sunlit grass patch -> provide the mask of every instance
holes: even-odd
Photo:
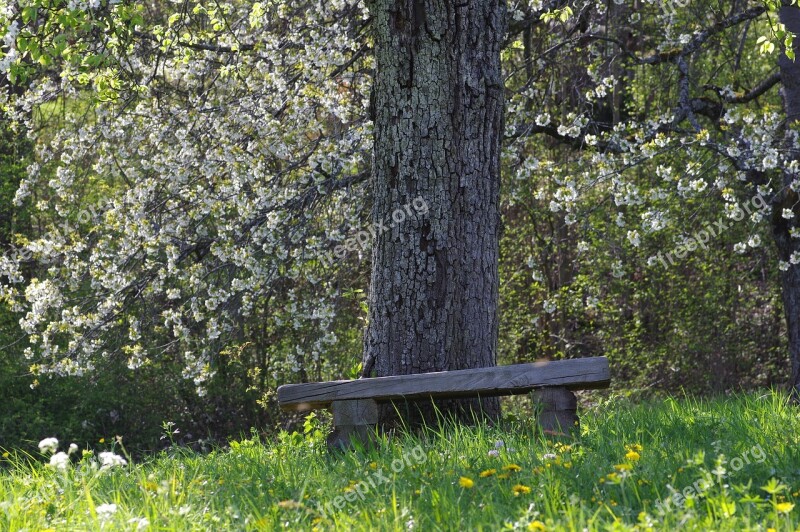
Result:
[[[7,469],[0,477],[0,530],[88,529],[129,530],[336,530],[414,529],[425,530],[593,530],[608,529],[631,530],[795,530],[798,525],[800,412],[772,393],[704,401],[689,399],[652,400],[638,405],[611,399],[582,415],[580,436],[570,441],[542,439],[531,419],[491,427],[451,425],[441,429],[380,439],[374,448],[331,454],[325,448],[324,433],[311,423],[306,434],[282,434],[276,441],[262,442],[256,437],[230,443],[229,448],[202,455],[174,448],[139,464],[102,456],[112,467],[104,467],[99,453],[75,449],[51,463],[66,443],[53,448],[49,441],[42,457],[27,457],[11,451],[2,458]]]

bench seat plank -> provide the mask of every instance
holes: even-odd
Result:
[[[299,411],[328,407],[333,401],[371,399],[380,401],[434,397],[464,397],[510,395],[527,393],[534,389],[546,386],[560,386],[571,390],[608,387],[610,380],[609,364],[606,357],[586,358],[519,364],[462,370],[325,382],[283,385],[278,388],[278,399],[282,410]]]

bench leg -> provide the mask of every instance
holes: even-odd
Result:
[[[538,408],[538,422],[541,428],[546,434],[565,435],[579,430],[579,422],[577,414],[577,401],[573,392],[562,387],[545,387],[534,391],[534,400]]]
[[[378,409],[376,400],[365,399],[363,400],[345,400],[332,402],[331,409],[333,414],[334,430],[328,437],[327,442],[329,450],[346,450],[352,448],[353,439],[366,445],[372,441],[378,421]]]

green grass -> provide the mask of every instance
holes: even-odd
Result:
[[[0,475],[0,530],[136,530],[144,518],[149,524],[139,530],[336,530],[541,530],[797,530],[800,520],[795,504],[800,490],[800,412],[776,393],[707,400],[652,400],[637,404],[610,399],[582,414],[581,437],[563,443],[540,438],[530,421],[504,423],[500,428],[449,426],[442,430],[381,440],[376,448],[332,455],[325,451],[323,433],[313,419],[306,423],[308,434],[282,434],[279,440],[261,444],[257,439],[232,442],[230,448],[203,455],[177,449],[137,464],[101,471],[91,467],[91,453],[62,472],[11,452]],[[672,494],[689,486],[695,493],[677,504]],[[115,503],[116,512],[104,516],[96,509]],[[671,502],[663,512],[655,507],[658,500]]]

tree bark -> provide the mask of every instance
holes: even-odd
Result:
[[[791,238],[790,229],[800,227],[800,209],[798,205],[799,198],[797,192],[790,186],[796,181],[800,180],[800,172],[790,170],[788,163],[784,168],[783,175],[784,188],[773,203],[773,233],[781,260],[788,262],[793,253],[800,253],[800,238]],[[800,161],[800,143],[797,138],[800,130],[800,40],[796,39],[793,47],[797,58],[794,62],[782,53],[779,59],[782,84],[782,93],[786,116],[784,147],[789,160]],[[781,272],[782,293],[788,336],[791,365],[791,375],[789,383],[794,401],[800,401],[800,264],[790,264],[788,270]],[[779,11],[780,20],[790,32],[800,35],[800,7],[785,5]],[[794,218],[787,220],[782,215],[784,208],[794,211]]]
[[[368,326],[365,334],[363,372],[364,376],[384,376],[491,366],[496,364],[497,339],[500,143],[503,127],[503,84],[500,60],[501,43],[505,35],[505,4],[503,0],[468,0],[458,3],[423,0],[376,0],[373,5],[376,61],[373,190],[374,197],[373,216],[375,239],[373,247]],[[467,420],[478,407],[491,418],[499,414],[498,400],[493,398],[480,401],[436,402],[441,410]],[[417,405],[405,413],[405,422],[433,421],[432,405]],[[384,408],[381,420],[391,417]],[[412,203],[416,209],[403,208]]]

